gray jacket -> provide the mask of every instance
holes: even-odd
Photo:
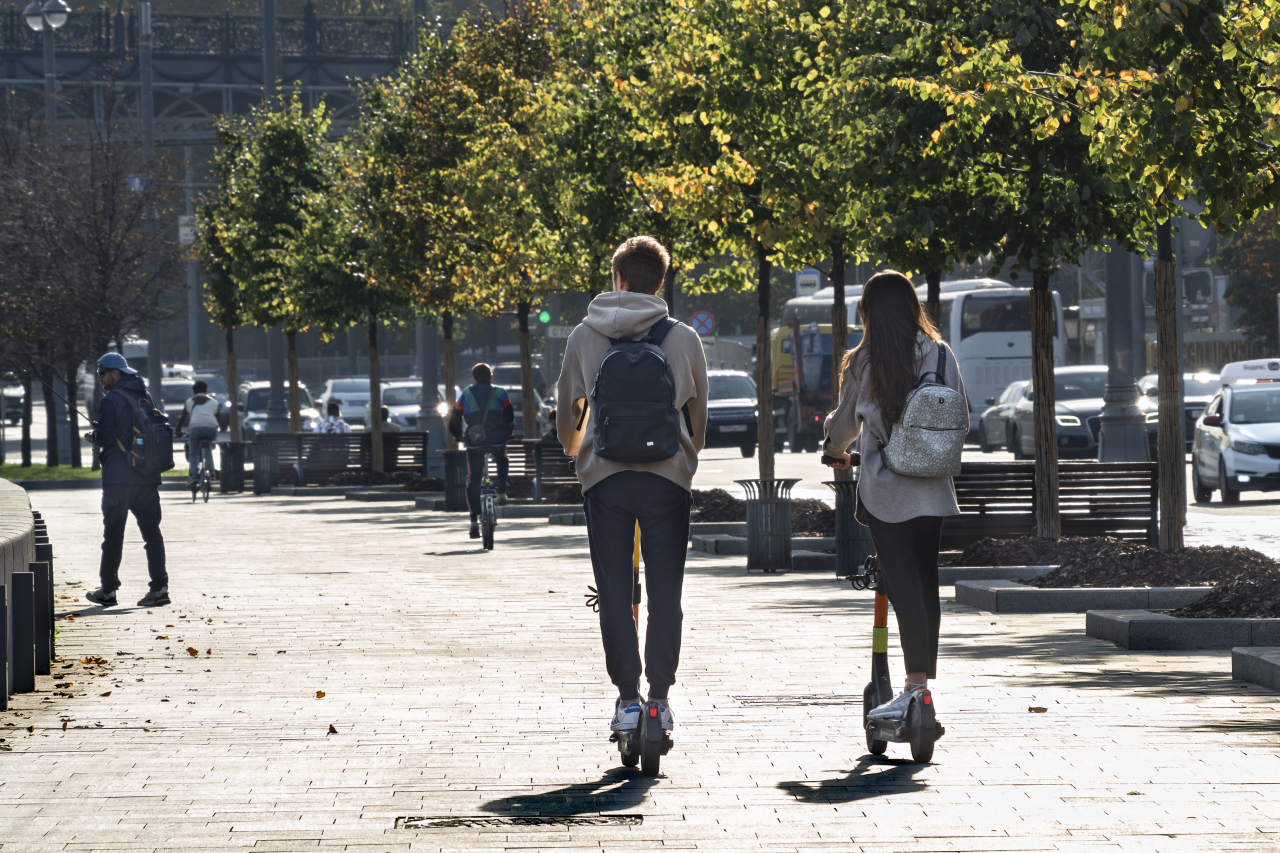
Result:
[[[858,478],[858,496],[870,514],[882,521],[896,523],[922,516],[952,516],[960,513],[951,477],[927,478],[901,476],[884,467],[876,446],[876,436],[888,443],[890,431],[879,409],[871,399],[869,380],[860,382],[866,356],[859,352],[842,376],[839,404],[826,420],[823,453],[838,457],[865,431],[866,436],[862,443],[862,463]],[[917,343],[917,377],[937,364],[937,345],[921,333]],[[954,353],[943,343],[946,353],[946,385],[965,395],[964,385]]]

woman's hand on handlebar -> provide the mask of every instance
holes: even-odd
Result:
[[[823,464],[834,469],[842,470],[851,466],[851,454],[845,453],[838,457],[834,457],[823,454],[822,459]]]

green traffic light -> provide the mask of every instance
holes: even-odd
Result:
[[[549,322],[551,318],[549,312],[543,309],[538,316],[539,321],[544,324]]]

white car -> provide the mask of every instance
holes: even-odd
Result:
[[[316,406],[322,413],[326,411],[328,402],[332,399],[339,403],[344,421],[349,425],[363,426],[368,424],[366,413],[370,398],[370,381],[368,376],[330,378],[315,398]],[[388,383],[382,382],[382,389],[386,388]]]
[[[270,390],[270,383],[266,381],[241,383],[237,399],[237,409],[241,418],[242,440],[252,440],[253,436],[265,430]],[[313,432],[323,418],[314,406],[305,385],[299,383],[299,396],[301,425],[304,432]],[[287,382],[284,388],[286,403],[289,387]]]
[[[407,430],[417,430],[422,382],[414,380],[396,380],[384,384],[381,393],[381,403],[388,407],[390,420]],[[445,386],[441,383],[437,388],[436,400],[433,407],[437,415],[443,420],[448,420],[449,410],[445,398]],[[365,423],[372,423],[367,400],[364,411]],[[455,392],[460,395],[460,391]]]
[[[1223,387],[1212,399],[1196,422],[1192,453],[1192,476],[1194,497],[1197,502],[1208,502],[1217,490],[1223,503],[1238,503],[1240,492],[1280,490],[1280,383],[1265,383]]]

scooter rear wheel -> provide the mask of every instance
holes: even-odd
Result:
[[[877,704],[876,689],[874,683],[868,683],[864,690],[862,721],[864,732],[866,736],[867,749],[871,754],[878,755],[885,754],[887,747],[887,742],[873,737],[867,727],[868,723],[868,714]]]
[[[928,698],[928,693],[921,697],[918,693],[908,706],[907,719],[907,726],[910,733],[910,747],[913,761],[917,763],[929,763],[933,756],[936,737],[936,721],[932,703],[926,704],[922,698]]]
[[[663,734],[660,721],[656,713],[651,714],[651,709],[656,709],[658,703],[651,701],[645,703],[642,707],[642,716],[638,734],[640,757],[640,764],[642,775],[648,777],[653,777],[658,775],[660,768],[661,756],[663,752]]]

